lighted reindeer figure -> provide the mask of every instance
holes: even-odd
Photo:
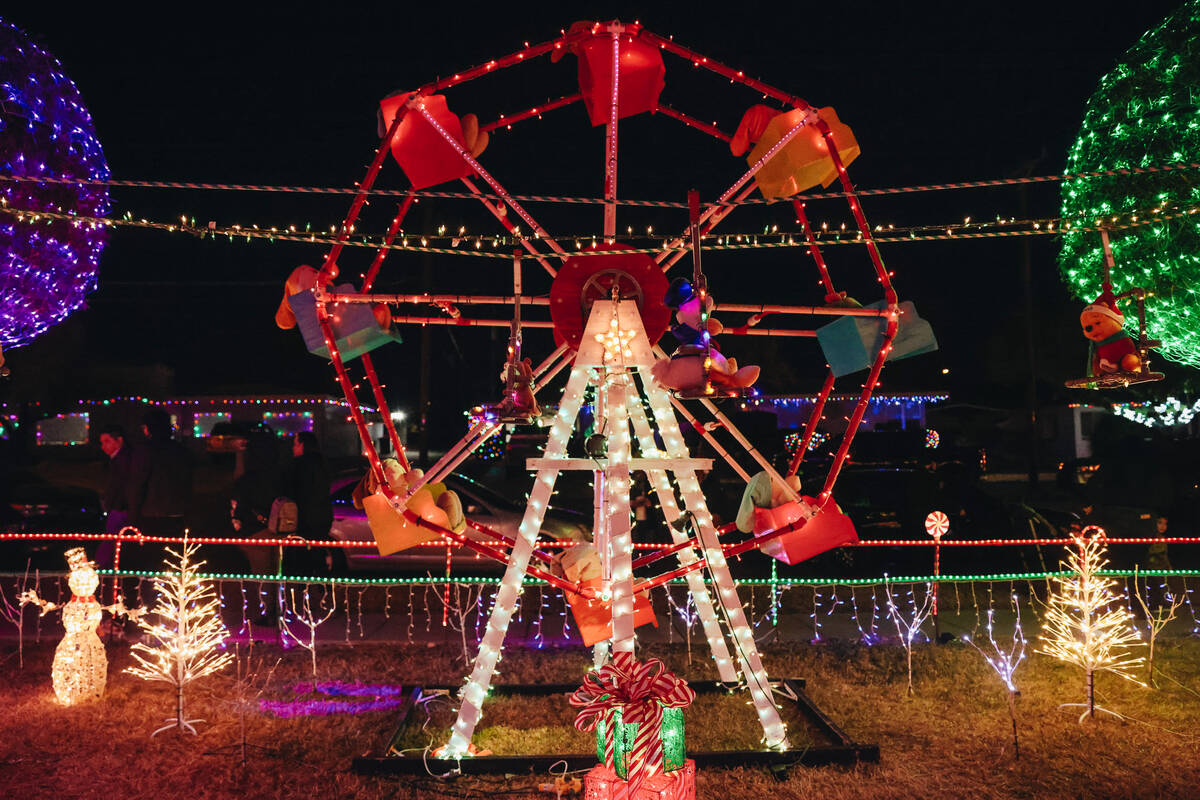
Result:
[[[71,599],[62,605],[41,599],[34,589],[19,594],[20,605],[35,604],[41,607],[41,616],[60,608],[65,635],[56,648],[52,666],[52,682],[58,702],[69,706],[84,700],[102,696],[106,684],[107,660],[104,646],[96,633],[105,610],[115,616],[128,613],[120,599],[112,606],[101,606],[94,596],[100,582],[94,565],[89,561],[83,548],[77,547],[66,551],[65,555],[70,569],[68,584],[72,593]]]

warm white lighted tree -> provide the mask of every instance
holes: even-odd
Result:
[[[131,653],[138,664],[124,671],[148,680],[166,682],[176,687],[176,716],[168,720],[168,724],[154,731],[153,735],[172,728],[196,734],[193,724],[204,720],[186,720],[184,714],[184,687],[193,680],[221,669],[234,660],[234,654],[220,649],[228,634],[219,614],[219,599],[210,583],[200,580],[199,574],[204,562],[193,562],[192,557],[199,547],[186,542],[186,533],[181,555],[168,547],[167,573],[154,579],[158,601],[149,616],[156,618],[153,623],[142,617],[137,622],[147,636],[131,648]]]
[[[1080,722],[1099,711],[1119,716],[1094,704],[1094,681],[1096,672],[1107,671],[1144,686],[1135,673],[1145,661],[1143,657],[1133,655],[1131,648],[1144,644],[1132,623],[1133,616],[1127,607],[1120,604],[1114,590],[1117,581],[1099,574],[1108,563],[1105,556],[1104,531],[1097,526],[1088,526],[1075,536],[1064,565],[1072,574],[1054,579],[1058,588],[1050,594],[1037,652],[1077,665],[1085,671],[1087,686],[1087,702],[1083,704],[1064,704],[1059,707],[1083,707]]]

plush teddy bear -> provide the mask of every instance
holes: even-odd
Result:
[[[774,509],[792,502],[788,493],[765,471],[760,471],[753,476],[746,486],[735,520],[737,528],[744,533],[750,533],[760,528],[763,516],[759,513],[764,509]],[[791,475],[784,479],[788,487],[798,495],[802,489],[799,476]],[[773,526],[762,529],[771,530]]]
[[[748,388],[754,384],[761,372],[758,366],[739,367],[735,359],[726,359],[710,339],[724,330],[720,322],[711,316],[704,320],[704,315],[716,308],[711,296],[703,296],[685,278],[677,278],[670,284],[665,299],[666,305],[676,310],[675,317],[677,323],[670,331],[680,344],[670,358],[657,361],[652,368],[652,375],[659,384],[667,388],[686,392],[703,391],[707,381],[717,386],[732,388]],[[705,368],[706,356],[709,361],[707,375]]]
[[[313,266],[301,265],[292,271],[285,282],[283,298],[275,316],[276,325],[281,329],[288,330],[296,327],[297,321],[295,314],[288,300],[290,296],[314,289],[318,285],[319,273]],[[390,309],[384,304],[380,303],[373,306],[372,310],[377,322],[382,329],[387,330],[391,324],[391,318]]]
[[[535,417],[541,412],[532,389],[533,373],[530,359],[526,358],[518,362],[511,363],[506,366],[503,378],[506,384],[505,394],[497,409],[502,417],[519,416]]]
[[[1111,291],[1105,290],[1096,301],[1085,307],[1080,316],[1080,322],[1084,335],[1092,342],[1091,377],[1117,372],[1138,372],[1141,366],[1141,361],[1131,337],[1123,329],[1125,318],[1117,306],[1115,297]]]
[[[406,505],[409,509],[428,521],[459,533],[465,530],[466,525],[460,497],[453,490],[447,489],[444,483],[427,483],[408,498]],[[413,468],[406,473],[398,460],[385,457],[381,463],[389,489],[400,498],[408,495],[408,488],[424,477],[424,471]],[[364,509],[364,498],[372,495],[380,488],[373,471],[369,471],[354,489],[352,496],[354,507]]]

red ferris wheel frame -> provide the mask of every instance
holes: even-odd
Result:
[[[818,508],[827,504],[897,333],[900,310],[896,294],[827,121],[811,104],[639,26],[612,21],[574,27],[559,37],[520,50],[424,85],[408,95],[391,120],[322,266],[316,294],[317,317],[337,376],[377,483],[393,507],[412,522],[488,556],[505,561],[504,552],[430,523],[405,508],[404,500],[389,489],[354,386],[336,345],[328,306],[335,302],[430,303],[455,313],[450,318],[394,317],[399,322],[465,325],[508,325],[508,321],[463,319],[456,306],[485,302],[537,304],[537,298],[370,294],[373,283],[414,199],[412,194],[402,202],[357,294],[332,294],[325,289],[338,272],[338,260],[382,168],[401,123],[410,115],[420,116],[461,159],[471,173],[459,180],[519,243],[524,253],[514,256],[518,272],[522,258],[535,261],[552,277],[559,271],[554,264],[572,256],[470,153],[463,142],[435,118],[425,101],[442,90],[588,42],[611,40],[613,58],[606,151],[604,236],[614,236],[617,199],[617,153],[621,42],[640,41],[750,88],[802,114],[799,123],[792,127],[699,216],[700,235],[709,234],[753,192],[755,175],[807,125],[820,133],[884,294],[882,310],[800,306],[723,305],[723,309],[753,313],[876,316],[885,319],[882,340],[817,500]],[[498,431],[501,425],[480,420],[429,472],[425,480],[438,480],[471,453],[475,446]],[[831,370],[817,397],[788,474],[796,474],[835,384]],[[836,296],[833,281],[800,201],[792,203],[828,298]],[[582,100],[582,92],[480,125],[481,132],[506,127]],[[566,344],[562,344],[533,371],[539,387],[572,360]],[[731,136],[681,111],[659,104],[653,110],[726,142]],[[775,471],[710,400],[700,402],[765,469]],[[665,272],[684,257],[685,232],[670,240],[653,261]],[[388,408],[370,354],[362,354],[363,368],[378,408]],[[738,552],[754,549],[803,525],[803,520],[734,547]],[[400,462],[409,467],[404,448],[389,415],[382,415],[389,439]],[[703,423],[694,426],[741,475],[746,475]],[[559,587],[576,591],[578,587],[532,565],[528,573]],[[811,331],[749,329],[745,327],[727,332],[764,335],[814,335]],[[682,567],[639,584],[637,592],[667,582],[688,570]],[[508,215],[511,210],[533,233],[524,235]],[[472,523],[472,527],[495,538],[500,535]],[[549,326],[535,321],[521,321],[522,326]],[[675,407],[693,420],[681,402]],[[474,178],[486,183],[488,192]]]

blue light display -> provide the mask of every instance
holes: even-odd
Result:
[[[23,346],[77,310],[96,287],[98,261],[106,239],[105,227],[91,223],[36,218],[37,212],[72,213],[90,217],[105,216],[111,207],[107,186],[0,180],[0,266],[0,348]],[[64,73],[61,64],[10,23],[0,19],[0,175],[107,181],[109,170],[90,117],[73,82]]]

